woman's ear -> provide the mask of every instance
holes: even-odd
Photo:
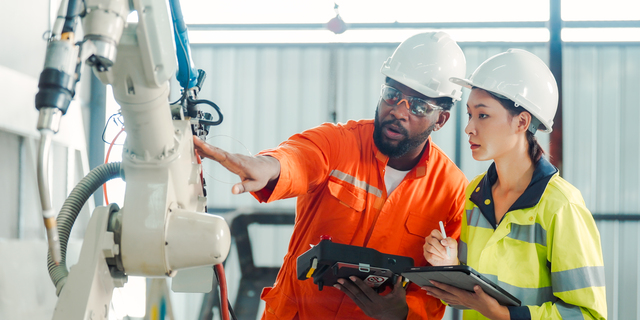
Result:
[[[514,118],[517,119],[518,123],[517,124],[517,131],[518,133],[527,131],[529,126],[531,123],[532,119],[532,115],[528,112],[522,112],[517,116]]]

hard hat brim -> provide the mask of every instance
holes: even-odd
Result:
[[[472,82],[472,80],[452,77],[448,80],[453,83],[469,89],[476,87],[489,92],[493,94],[502,95],[501,93],[497,93],[492,90],[485,88],[481,85],[477,85]],[[535,117],[542,125],[542,127],[537,129],[543,132],[550,133],[552,130],[553,121],[547,122],[546,123],[539,120],[540,118],[540,114],[534,110],[530,110],[530,108],[524,108]],[[511,100],[515,102],[516,100],[505,96],[505,98]]]
[[[449,77],[449,81],[455,84],[471,89],[473,85],[472,81],[468,79],[464,79],[455,77],[451,77],[450,79]]]

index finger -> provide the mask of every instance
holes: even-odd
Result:
[[[227,160],[228,156],[227,152],[219,148],[210,145],[201,140],[195,136],[193,136],[194,146],[198,153],[203,156],[214,160],[218,162],[222,162]]]
[[[439,241],[445,239],[443,235],[440,230],[436,229],[433,229],[431,233],[430,232],[430,236],[434,238]]]
[[[437,288],[455,295],[459,295],[461,293],[468,293],[468,291],[443,283],[431,280],[430,282]]]
[[[426,291],[428,295],[429,295],[437,299],[442,300],[449,304],[450,305],[459,304],[458,301],[458,297],[455,295],[449,292],[433,287],[426,286],[421,288]]]
[[[378,297],[378,294],[369,286],[362,280],[359,278],[354,276],[350,276],[349,279],[371,300],[372,300]]]
[[[440,258],[448,257],[446,254],[446,247],[443,246],[441,242],[443,238],[440,231],[434,229],[429,236],[425,237],[425,245],[423,245],[423,252],[432,254],[437,252]],[[431,252],[430,248],[434,248],[435,252]]]
[[[344,279],[342,278],[337,280],[338,284],[333,285],[340,290],[352,299],[356,304],[360,306],[372,302],[369,298],[353,281],[349,281],[349,279]]]
[[[406,290],[404,286],[404,281],[402,276],[398,276],[392,290],[391,295],[399,291],[397,290]],[[406,294],[406,291],[405,292]]]

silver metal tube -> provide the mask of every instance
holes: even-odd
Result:
[[[41,202],[42,213],[46,230],[49,247],[51,253],[54,261],[57,265],[61,260],[61,255],[59,238],[55,214],[52,205],[49,182],[49,158],[52,139],[54,131],[50,129],[40,129],[41,135],[39,150],[37,172],[39,194]]]

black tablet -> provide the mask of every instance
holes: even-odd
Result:
[[[347,279],[351,276],[355,276],[361,279],[368,285],[380,293],[387,287],[393,287],[401,272],[410,268],[414,265],[414,260],[409,257],[387,254],[383,253],[371,248],[335,243],[328,239],[324,239],[297,258],[297,275],[299,280],[306,280],[312,277],[314,283],[318,285],[318,290],[323,290],[323,286],[333,286],[339,278]]]
[[[472,292],[475,285],[480,285],[483,290],[498,301],[501,305],[510,306],[520,306],[521,302],[511,294],[488,279],[469,266],[459,265],[458,266],[424,267],[415,267],[409,268],[400,274],[417,285],[435,287],[428,281],[432,280],[443,283]],[[461,309],[466,309],[462,306],[450,306]]]

